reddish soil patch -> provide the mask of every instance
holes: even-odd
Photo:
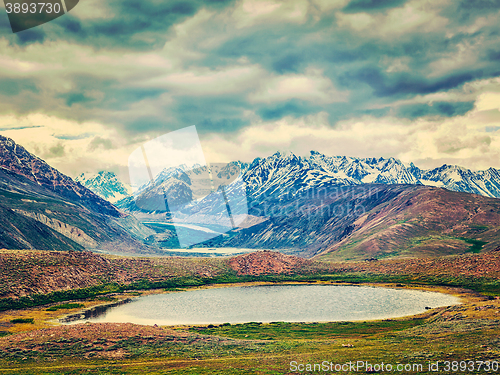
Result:
[[[298,257],[286,255],[277,252],[265,251],[259,251],[252,253],[246,254],[231,258],[229,262],[230,267],[237,272],[238,275],[251,275],[274,274],[286,274],[295,273],[302,270],[304,267],[309,266],[312,262]]]
[[[84,288],[111,282],[117,282],[123,284],[128,284],[142,280],[157,281],[163,281],[173,277],[185,276],[206,277],[211,277],[228,272],[226,260],[201,258],[197,259],[170,257],[166,258],[135,258],[103,256],[88,251],[76,252],[25,250],[0,250],[0,297],[18,297],[35,294],[46,294],[54,291]]]
[[[484,277],[496,279],[500,278],[500,247],[494,251],[481,254],[469,254],[456,256],[424,258],[419,258],[397,259],[367,262],[335,263],[330,264],[332,271],[341,272],[359,272],[378,273],[392,275],[400,274],[465,276],[472,277]]]

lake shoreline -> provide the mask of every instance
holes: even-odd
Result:
[[[259,281],[228,283],[212,284],[193,286],[185,286],[176,290],[154,289],[136,290],[118,293],[111,293],[110,295],[118,300],[122,300],[139,296],[173,293],[180,291],[246,286],[269,285],[327,285],[350,286],[367,286],[385,288],[428,291],[448,294],[460,298],[460,303],[465,304],[472,304],[489,299],[480,293],[472,290],[456,287],[416,284],[389,283],[365,282],[367,283],[357,282],[325,281],[318,280],[316,281],[291,281],[275,282]],[[17,310],[9,310],[0,312],[0,325],[7,323],[9,319],[22,318],[28,316],[35,316],[35,320],[36,324],[27,324],[17,325],[13,327],[5,327],[4,332],[12,333],[35,330],[60,325],[62,324],[57,321],[69,315],[82,313],[90,308],[99,307],[105,307],[117,301],[105,302],[99,302],[94,299],[84,299],[85,308],[70,310],[65,312],[60,310],[49,314],[43,310],[55,304],[39,306]],[[432,315],[433,310],[443,309],[439,307],[419,314],[406,316],[394,319],[409,319]],[[82,302],[82,300],[77,299],[66,302]],[[180,327],[183,325],[173,325],[169,327]]]
[[[132,300],[139,297],[137,294],[144,296],[166,294],[188,291],[237,287],[262,286],[312,285],[339,286],[353,286],[383,288],[401,290],[409,290],[422,291],[445,294],[459,298],[458,304],[464,304],[476,302],[484,299],[480,294],[465,289],[441,286],[409,284],[405,285],[397,283],[363,283],[333,282],[317,281],[315,282],[247,282],[220,284],[215,284],[187,287],[177,290],[163,290],[165,289],[134,291],[135,296],[125,293],[121,296],[116,294],[118,301],[96,305],[82,310],[59,316],[53,322],[64,320],[69,316],[81,315],[93,309],[110,308],[122,303],[126,300]],[[450,306],[440,306],[421,313],[388,318],[402,320],[415,318],[419,318],[423,316],[433,315],[434,311]],[[169,325],[159,324],[163,327],[173,327],[206,326],[214,323],[207,323],[205,324],[173,324]],[[344,320],[353,322],[360,321],[379,321],[385,319],[359,319],[355,320]],[[316,321],[307,321],[304,323],[312,323]],[[329,320],[316,322],[331,322]],[[81,323],[86,322],[83,319]],[[115,324],[110,321],[109,324]]]

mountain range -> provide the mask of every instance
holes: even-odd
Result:
[[[237,161],[226,164],[232,168],[232,173],[241,173],[241,177],[247,186],[247,192],[251,200],[259,200],[259,197],[279,196],[285,194],[298,194],[309,189],[330,186],[352,186],[370,183],[381,184],[410,184],[440,187],[453,191],[477,194],[489,197],[500,198],[500,170],[493,168],[481,171],[475,171],[455,165],[445,165],[431,169],[420,169],[412,163],[406,165],[396,158],[362,158],[343,156],[327,156],[312,150],[309,156],[303,157],[288,153],[278,152],[266,158],[257,158],[250,164]],[[207,172],[207,167],[197,166],[190,168],[181,166],[162,171],[152,182],[140,188],[136,195],[149,196],[157,194],[162,194],[166,191],[188,200],[194,199],[193,192],[200,196],[206,195],[209,191],[200,187],[200,174]],[[102,197],[108,199],[119,207],[132,211],[141,210],[134,206],[131,197],[121,202],[119,198],[123,196],[127,190],[114,174],[100,171],[96,178],[89,179],[85,176],[80,176],[76,179]],[[189,179],[198,183],[192,186],[186,183]]]
[[[305,158],[289,153],[277,153],[249,164],[238,162],[191,167],[182,166],[164,171],[137,191],[135,197],[129,196],[113,204],[91,191],[86,185],[112,200],[128,191],[113,173],[102,172],[94,176],[82,175],[75,181],[58,171],[8,138],[0,137],[0,247],[14,249],[94,250],[118,253],[164,253],[165,248],[176,247],[176,232],[171,225],[151,226],[148,222],[170,222],[170,208],[183,210],[188,224],[192,212],[219,219],[234,197],[243,194],[247,200],[231,206],[232,215],[247,212],[246,220],[232,220],[232,228],[195,246],[200,247],[233,247],[277,250],[307,257],[318,257],[329,260],[357,260],[393,257],[424,256],[488,251],[500,247],[500,228],[499,171],[493,168],[476,172],[459,167],[446,165],[432,170],[422,170],[411,164],[407,166],[396,159],[372,158],[330,157],[314,152]]]
[[[480,250],[486,251],[500,245],[500,200],[492,198],[500,195],[500,176],[498,170],[491,168],[486,171],[475,172],[456,166],[445,166],[429,170],[422,170],[411,164],[407,166],[395,158],[374,158],[330,157],[312,151],[308,158],[279,152],[266,158],[256,159],[250,164],[232,162],[218,169],[226,172],[226,179],[244,182],[248,204],[248,216],[246,221],[221,235],[196,246],[207,247],[234,247],[264,249],[275,249],[304,256],[322,256],[336,260],[449,254]],[[149,221],[169,221],[169,207],[163,203],[166,197],[179,205],[188,218],[186,222],[195,223],[200,213],[214,217],[216,222],[226,208],[223,202],[215,202],[212,193],[192,204],[196,193],[208,194],[209,190],[200,189],[200,178],[203,167],[192,169],[182,167],[165,170],[151,182],[142,187],[136,196],[117,202],[117,206],[140,216],[150,214]],[[176,232],[167,229],[156,236],[159,247],[178,247],[172,239]],[[234,184],[229,184],[224,192],[230,197]]]
[[[261,159],[255,159],[244,172],[243,179],[249,186],[259,186],[258,190],[253,188],[252,195],[284,190],[282,188],[300,185],[302,189],[331,185],[350,186],[368,183],[393,184],[412,184],[433,186],[445,188],[449,190],[472,193],[490,197],[500,197],[500,171],[494,168],[490,168],[484,171],[474,171],[455,165],[444,165],[435,169],[424,170],[417,167],[411,162],[408,167],[396,158],[361,158],[342,156],[327,156],[311,150],[309,157],[303,157],[297,156],[292,153],[283,153],[279,152],[269,157]],[[283,186],[276,191],[276,184]]]

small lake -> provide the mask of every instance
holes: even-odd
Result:
[[[226,287],[192,290],[163,294],[150,295],[136,298],[131,302],[108,309],[100,315],[81,320],[70,322],[72,324],[84,321],[147,324],[145,325],[208,324],[284,321],[295,322],[345,321],[383,319],[414,315],[425,311],[427,306],[432,308],[452,305],[460,303],[458,298],[447,294],[424,291],[361,286],[312,285],[263,285],[257,286]]]

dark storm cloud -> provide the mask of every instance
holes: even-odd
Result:
[[[40,92],[36,85],[32,80],[24,78],[16,78],[18,79],[10,78],[0,78],[0,94],[8,96],[16,96],[22,93],[27,91],[35,93]]]
[[[15,38],[17,38],[18,44],[23,45],[35,43],[41,43],[45,40],[46,36],[45,32],[42,30],[37,29],[33,30],[29,29],[31,30],[27,30],[19,32],[15,34]]]
[[[500,61],[500,49],[499,51],[493,50],[491,50],[488,52],[488,56],[489,60],[494,61]]]
[[[298,72],[305,58],[301,55],[296,53],[297,54],[289,54],[280,58],[276,59],[272,64],[273,70],[279,73],[294,72]]]
[[[125,0],[116,0],[106,3],[116,15],[108,20],[92,22],[89,26],[87,23],[88,37],[95,38],[98,43],[109,48],[120,47],[144,49],[153,49],[163,45],[167,39],[167,33],[172,25],[181,22],[194,15],[200,8],[205,7],[217,9],[230,2],[228,1],[163,1]],[[146,35],[146,39],[141,40],[141,34]]]
[[[352,0],[343,10],[344,12],[349,13],[365,12],[386,10],[386,9],[395,7],[403,5],[407,0]]]
[[[221,14],[230,14],[235,1],[176,1],[110,0],[105,3],[112,15],[106,18],[77,18],[77,13],[70,13],[38,28],[4,36],[12,44],[16,44],[22,48],[52,41],[65,41],[77,46],[90,47],[97,54],[88,58],[90,65],[100,51],[117,51],[124,54],[150,52],[159,54],[165,43],[176,38],[172,26],[190,19],[203,9],[214,12],[214,20],[201,23],[193,37],[186,37],[184,44],[193,43],[192,53],[198,55],[193,59],[181,57],[173,73],[196,72],[222,69],[239,64],[241,58],[264,72],[255,79],[256,83],[227,94],[225,90],[217,90],[222,83],[213,82],[214,91],[187,95],[184,86],[155,85],[155,79],[170,72],[151,73],[146,65],[137,67],[137,71],[127,76],[114,75],[112,64],[117,62],[110,58],[110,71],[69,72],[64,74],[65,88],[45,89],[39,85],[36,73],[30,78],[14,78],[0,71],[0,93],[10,97],[12,108],[19,108],[29,93],[38,94],[42,99],[30,101],[29,108],[34,111],[42,108],[79,121],[90,119],[120,126],[126,133],[143,133],[177,129],[185,126],[198,125],[201,132],[234,132],[248,125],[248,111],[265,121],[272,121],[288,116],[295,118],[326,111],[331,123],[354,116],[369,115],[378,117],[390,114],[405,118],[429,116],[458,116],[472,109],[472,102],[395,105],[398,100],[460,88],[466,83],[499,75],[500,43],[497,23],[486,24],[471,31],[466,30],[480,17],[486,17],[500,9],[500,1],[470,0],[452,2],[422,18],[443,18],[442,26],[427,30],[426,24],[404,32],[396,28],[391,33],[377,34],[377,27],[392,25],[374,24],[372,29],[359,32],[340,23],[341,14],[351,16],[365,12],[371,17],[383,17],[393,10],[405,6],[411,0],[352,0],[343,8],[315,16],[309,15],[301,22],[276,21],[272,18],[252,26],[231,25],[227,18],[215,18]],[[282,76],[306,76],[311,68],[319,70],[319,76],[337,89],[346,92],[347,101],[342,103],[308,101],[278,95],[267,102],[255,102],[248,99],[273,79]],[[470,55],[479,57],[477,62],[446,65],[440,71],[435,65],[444,58],[452,60],[465,46],[471,49]],[[0,16],[0,32],[6,29],[5,17]],[[204,37],[211,38],[220,42],[204,43]],[[142,76],[151,85],[142,84]],[[396,22],[388,18],[384,22]]]
[[[462,0],[458,2],[457,13],[461,20],[467,20],[475,17],[479,15],[491,14],[492,12],[500,10],[500,1],[496,0]]]
[[[70,107],[74,104],[80,103],[84,103],[92,101],[93,99],[87,97],[83,94],[80,92],[75,92],[71,93],[66,93],[59,96],[65,100],[67,106]]]
[[[461,73],[430,80],[418,75],[413,75],[409,73],[402,73],[390,76],[384,73],[380,69],[373,67],[367,67],[352,73],[350,72],[339,78],[346,87],[352,87],[357,82],[365,83],[371,87],[376,96],[399,96],[403,97],[412,96],[416,94],[427,94],[455,88],[467,82],[478,79],[498,75],[498,72],[493,72],[489,75],[480,70]]]
[[[141,0],[119,0],[111,4],[114,12],[116,12],[114,17],[103,22],[91,23],[90,35],[98,35],[99,40],[105,43],[112,42],[116,43],[122,47],[147,49],[152,47],[151,42],[137,40],[137,36],[143,33],[165,32],[174,24],[181,21],[194,14],[197,8],[194,3],[186,2],[158,2],[154,3]],[[166,42],[164,38],[154,38],[153,44]]]
[[[238,97],[225,95],[214,97],[203,97],[199,98],[183,97],[178,98],[177,103],[172,106],[172,114],[174,118],[178,119],[179,125],[184,126],[197,125],[198,132],[203,133],[216,131],[225,132],[233,132],[239,130],[250,122],[244,118],[244,110],[251,108],[251,105],[242,97]]]
[[[152,133],[159,134],[180,129],[189,126],[196,125],[199,133],[204,134],[214,132],[234,132],[249,124],[249,120],[245,119],[244,111],[252,107],[242,98],[239,99],[226,96],[196,98],[181,96],[167,106],[160,107],[155,113],[146,114],[142,114],[138,116],[126,116],[120,119],[123,130],[130,135]]]
[[[307,102],[295,100],[292,100],[288,102],[283,104],[279,104],[271,106],[267,106],[260,108],[257,112],[263,120],[274,120],[282,118],[286,116],[300,117],[309,114],[319,112],[322,108],[322,107],[311,105]]]
[[[46,38],[50,40],[58,40],[62,39],[74,41],[86,44],[91,44],[98,48],[126,48],[144,50],[152,50],[164,44],[167,39],[169,30],[171,26],[193,16],[200,8],[205,7],[211,9],[220,9],[232,1],[201,1],[197,0],[181,1],[112,0],[111,0],[105,2],[105,6],[110,9],[112,16],[108,18],[79,20],[74,14],[75,10],[35,29],[19,33],[15,36],[8,33],[3,34],[20,44],[28,44],[38,42],[43,42]],[[0,30],[4,28],[4,24],[9,25],[3,18],[0,22]]]
[[[85,39],[87,36],[87,32],[85,26],[82,25],[81,21],[74,17],[69,13],[66,17],[62,17],[58,23],[59,26],[63,28],[64,32],[65,33],[73,34],[81,39]]]
[[[397,113],[399,117],[410,118],[415,118],[427,116],[438,116],[451,117],[459,115],[463,115],[474,108],[474,101],[468,102],[436,102],[431,105],[429,104],[418,104],[406,105],[399,107]]]
[[[289,33],[283,30],[279,34],[274,30],[260,29],[243,36],[238,36],[227,41],[218,50],[214,51],[215,57],[211,56],[207,57],[204,63],[221,63],[221,57],[227,59],[236,59],[242,56],[247,57],[251,62],[261,64],[269,70],[281,74],[290,72],[299,73],[312,64],[329,69],[338,69],[349,63],[366,60],[372,56],[376,56],[379,48],[376,44],[363,42],[354,38],[345,38],[343,33],[313,42],[307,41],[309,34],[316,32],[316,28],[305,28],[309,31],[302,34],[295,31]]]

